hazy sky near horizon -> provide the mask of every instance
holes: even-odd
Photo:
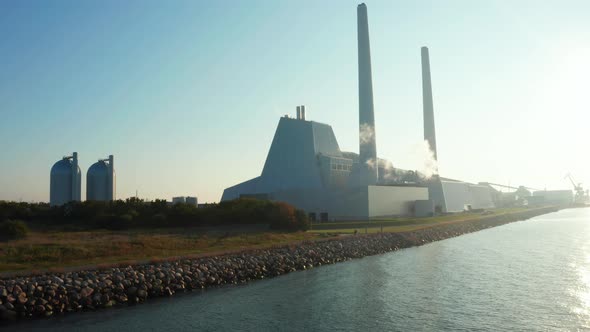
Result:
[[[196,194],[201,202],[219,201],[224,188],[260,175],[280,115],[294,115],[296,105],[306,105],[308,119],[332,125],[342,150],[358,152],[358,122],[356,1],[261,1],[152,1],[146,0],[60,1],[0,0],[0,200],[49,201],[49,168],[63,156],[77,150],[83,175],[82,197],[85,197],[85,171],[98,159],[115,154],[118,199],[136,195],[149,199]],[[571,188],[563,176],[570,171],[578,180],[590,186],[590,158],[588,149],[590,53],[590,0],[541,1],[509,0],[390,1],[367,1],[372,59],[377,147],[378,155],[401,168],[420,169],[422,165],[417,149],[423,139],[420,46],[428,46],[430,51],[440,174],[468,181],[485,181],[552,189]]]

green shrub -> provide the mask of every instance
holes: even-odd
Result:
[[[304,210],[298,209],[295,212],[295,216],[298,230],[308,231],[311,227],[311,223],[309,219],[308,215]]]
[[[151,221],[152,225],[159,227],[166,226],[167,218],[167,217],[165,214],[159,213],[157,214],[156,214],[151,217]]]
[[[270,208],[271,210],[268,216],[271,229],[279,230],[294,231],[305,230],[309,229],[309,221],[307,216],[304,211],[297,209],[291,205],[283,202],[273,202]]]
[[[125,214],[121,215],[101,215],[96,218],[96,223],[97,227],[112,230],[123,230],[127,229],[131,227],[133,222],[133,217],[129,214]]]
[[[19,239],[24,238],[28,235],[29,229],[24,221],[17,220],[7,220],[0,223],[0,239]]]
[[[61,206],[51,207],[47,204],[8,202],[0,201],[0,219],[25,220],[29,225],[55,228],[66,230],[84,230],[99,229],[122,230],[140,227],[182,227],[265,224],[276,230],[292,231],[309,229],[309,222],[305,213],[286,203],[250,198],[244,198],[212,204],[202,208],[185,204],[169,205],[165,200],[157,200],[153,202],[145,202],[132,197],[131,199],[108,202],[97,201],[71,202]]]

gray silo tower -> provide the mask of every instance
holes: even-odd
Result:
[[[110,155],[108,159],[100,159],[89,168],[87,174],[87,200],[102,201],[111,201],[116,199],[116,182],[114,166],[114,156]]]
[[[65,156],[53,165],[50,174],[50,205],[55,206],[62,205],[71,201],[81,201],[81,172],[78,163],[78,156],[77,152],[73,152],[72,156]]]

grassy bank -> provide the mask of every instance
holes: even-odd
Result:
[[[249,226],[239,228],[233,227],[201,228],[203,227],[154,229],[136,229],[124,231],[95,230],[91,231],[78,231],[34,230],[24,239],[0,242],[0,272],[55,270],[71,267],[88,266],[106,266],[114,264],[130,264],[164,259],[172,257],[216,254],[239,250],[264,248],[324,238],[342,234],[352,233],[356,230],[360,233],[371,233],[380,232],[383,225],[383,232],[404,232],[475,220],[495,216],[518,214],[527,209],[498,209],[480,213],[463,213],[427,218],[401,218],[314,225],[312,231],[291,233],[271,232],[264,227]]]
[[[175,229],[158,229],[122,231],[82,231],[70,232],[48,231],[32,231],[27,238],[14,241],[0,242],[0,272],[12,271],[57,269],[74,266],[93,265],[105,265],[119,263],[135,263],[146,260],[155,260],[178,256],[186,256],[237,250],[267,247],[317,238],[318,234],[302,232],[288,233],[281,233],[265,231],[244,231],[238,234],[220,230],[205,230],[197,228],[177,228]]]

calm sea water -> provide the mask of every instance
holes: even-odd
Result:
[[[295,273],[273,279],[235,287],[228,287],[152,301],[139,306],[71,315],[61,318],[12,325],[11,330],[37,329],[63,331],[141,330],[146,331],[176,330],[231,331],[462,331],[555,331],[590,330],[590,209],[573,209],[559,212],[418,247]]]

